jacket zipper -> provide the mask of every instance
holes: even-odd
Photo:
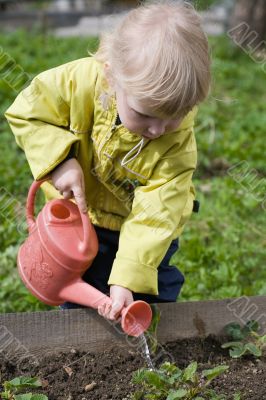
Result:
[[[99,149],[97,149],[97,153],[99,158],[100,158],[100,154],[103,148],[106,143],[110,138],[112,133],[114,133],[114,131],[115,131],[117,127],[115,123],[117,118],[118,113],[117,112],[115,118],[114,122],[115,121],[112,125],[110,130],[107,134],[105,138],[104,137],[99,146]]]
[[[113,133],[116,129],[117,125],[116,127],[116,122],[118,115],[118,111],[115,116],[114,123],[112,125],[111,129],[111,133]]]

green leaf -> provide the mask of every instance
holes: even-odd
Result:
[[[161,388],[167,381],[168,383],[168,377],[164,376],[159,370],[158,372],[147,370],[149,369],[141,369],[134,372],[132,378],[132,382],[136,384],[146,384],[152,386],[156,388]]]
[[[148,393],[150,394],[146,394],[144,398],[146,400],[156,400],[161,398],[161,395],[156,393]]]
[[[177,389],[179,390],[171,391],[170,391],[166,399],[167,400],[175,400],[183,398],[188,394],[188,391],[184,389]]]
[[[14,395],[14,399],[17,400],[32,400],[32,393],[26,393],[28,394],[24,394]]]
[[[233,342],[228,342],[221,345],[222,348],[228,348],[230,347],[241,348],[243,347],[243,343],[242,342],[232,341]]]
[[[181,369],[179,369],[176,365],[169,362],[167,362],[163,363],[160,367],[160,370],[164,371],[172,375],[173,374],[180,372],[182,372]]]
[[[206,395],[207,395],[209,400],[226,400],[228,399],[224,396],[226,395],[220,394],[216,394],[216,392],[212,389],[210,389],[206,391]]]
[[[144,382],[146,371],[144,368],[142,368],[138,370],[133,372],[132,377],[132,382],[136,384],[142,384]]]
[[[36,394],[29,393],[25,394],[15,395],[14,398],[16,400],[48,400],[48,397],[46,395],[40,394]]]
[[[33,387],[41,387],[42,385],[42,384],[39,378],[35,377],[21,377],[21,383],[24,384],[31,385]]]
[[[230,349],[229,353],[232,358],[238,358],[245,354],[246,351],[245,346],[246,345],[242,345],[242,347],[234,347],[231,349]]]
[[[251,331],[256,332],[259,330],[259,323],[255,320],[251,320],[249,321],[248,321],[243,329],[243,330],[248,328],[249,332]]]
[[[261,348],[260,350],[254,343],[246,343],[244,347],[246,351],[250,352],[252,354],[256,357],[260,357],[262,354]]]
[[[240,342],[229,342],[224,344],[220,347],[225,348],[230,348],[230,349],[229,353],[231,357],[236,358],[238,358],[242,356],[246,351],[244,343]]]
[[[222,374],[229,369],[229,366],[225,365],[221,365],[211,369],[205,370],[202,371],[202,375],[209,381],[217,377]]]
[[[224,329],[227,335],[232,338],[232,339],[237,341],[240,340],[244,339],[245,335],[244,337],[242,330],[241,325],[235,322],[233,322],[228,324],[227,324]]]
[[[21,382],[21,378],[24,378],[22,377],[17,377],[13,379],[9,381],[8,381],[10,385],[15,387],[19,385]]]
[[[182,371],[180,370],[178,371],[168,378],[168,382],[171,386],[172,385],[177,381],[179,381],[181,376],[182,376]]]
[[[1,398],[4,400],[8,400],[10,397],[8,393],[4,392],[1,393]]]
[[[35,393],[37,394],[28,393],[24,393],[26,394],[18,394],[14,396],[14,400],[48,400],[48,397],[43,394]]]
[[[16,389],[18,391],[29,388],[37,388],[42,386],[41,382],[38,378],[34,377],[20,376],[22,377],[17,377],[9,381],[10,388]]]
[[[233,400],[241,400],[241,394],[239,393],[235,393],[237,394],[234,394]]]
[[[145,393],[142,391],[138,391],[136,392],[131,396],[131,400],[142,400]]]
[[[266,344],[266,335],[263,335],[265,336],[261,336],[259,339],[259,342],[263,344]]]
[[[190,381],[194,382],[195,378],[195,376],[197,369],[197,362],[193,362],[189,364],[183,372],[183,377],[184,381]]]
[[[148,341],[148,343],[151,353],[153,354],[156,352],[158,344],[157,337],[157,332],[158,326],[161,316],[161,312],[157,305],[158,304],[151,304],[152,314],[152,320],[150,325],[147,331],[145,332],[145,336]]]
[[[151,304],[152,314],[152,320],[150,326],[148,330],[148,332],[150,331],[155,332],[158,326],[158,324],[160,320],[161,316],[161,312],[157,304]]]
[[[147,384],[159,389],[163,386],[164,382],[164,380],[160,378],[162,377],[156,372],[147,370],[145,374],[145,375],[144,379]]]

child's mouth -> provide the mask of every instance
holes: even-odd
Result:
[[[145,138],[151,139],[155,139],[159,137],[160,135],[159,136],[155,136],[151,134],[147,133],[144,133],[140,135],[143,136]]]

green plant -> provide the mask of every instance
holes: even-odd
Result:
[[[237,323],[233,322],[225,326],[225,331],[227,335],[234,340],[223,344],[221,348],[229,348],[229,353],[232,358],[239,358],[248,353],[252,354],[256,357],[261,357],[266,346],[266,335],[262,335],[262,336],[257,333],[259,326],[258,322],[254,320],[249,321],[242,327]]]
[[[166,362],[161,365],[160,369],[153,371],[143,368],[135,372],[132,379],[133,383],[137,384],[142,386],[141,390],[136,391],[131,398],[133,400],[175,400],[179,399],[190,400],[203,400],[207,399],[212,400],[224,400],[225,396],[216,393],[213,389],[209,388],[211,381],[229,369],[228,365],[221,365],[214,368],[202,371],[201,373],[197,372],[198,367],[197,362],[192,362],[183,370],[171,363]],[[239,394],[235,395],[235,400],[240,400]]]
[[[28,377],[20,376],[22,377],[17,377],[9,381],[5,381],[3,384],[4,391],[0,393],[1,399],[10,400],[48,400],[48,397],[45,395],[36,393],[36,394],[29,393],[25,393],[25,390],[30,389],[34,389],[38,388],[42,386],[42,384],[38,378],[34,377]]]

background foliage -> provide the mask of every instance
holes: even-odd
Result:
[[[185,273],[186,283],[179,300],[213,299],[244,295],[266,294],[265,243],[265,211],[254,190],[246,181],[237,182],[228,173],[228,168],[245,159],[259,185],[264,184],[265,195],[265,151],[266,95],[264,90],[265,74],[260,65],[251,60],[249,56],[233,45],[228,37],[210,38],[213,57],[213,87],[210,97],[200,108],[196,129],[199,153],[199,167],[195,176],[195,183],[201,203],[200,213],[193,216],[182,236],[181,249],[173,258],[174,263]],[[0,279],[1,283],[0,298],[0,312],[28,311],[48,309],[30,295],[19,280],[16,270],[16,256],[19,245],[25,238],[26,232],[23,213],[26,194],[32,179],[24,154],[17,146],[5,120],[3,114],[15,97],[17,93],[10,88],[3,76],[0,82],[0,150],[1,154],[0,175]],[[0,33],[0,41],[3,51],[8,54],[32,76],[44,70],[87,55],[87,49],[93,51],[97,46],[97,38],[83,39],[59,39],[49,36],[43,36],[36,32],[18,31],[7,35]]]

